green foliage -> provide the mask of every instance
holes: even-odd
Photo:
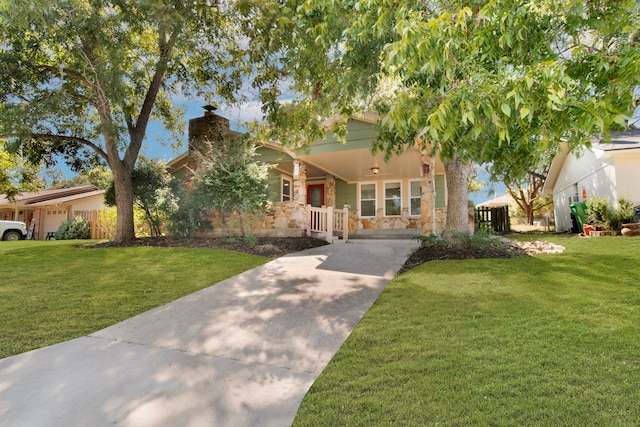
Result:
[[[531,1],[421,2],[413,0],[315,1],[292,4],[286,1],[245,2],[247,22],[253,29],[252,38],[260,48],[253,58],[257,65],[261,95],[270,102],[267,118],[278,125],[298,129],[310,128],[311,119],[337,112],[344,114],[371,110],[380,114],[375,148],[389,156],[414,146],[417,137],[446,162],[458,163],[448,173],[461,175],[467,162],[492,163],[497,171],[507,171],[511,177],[524,177],[546,152],[554,152],[560,141],[566,141],[572,150],[590,144],[591,138],[620,127],[634,110],[633,91],[640,81],[640,52],[637,35],[640,22],[636,2]],[[291,88],[301,95],[290,103],[279,103],[281,81],[293,81]],[[462,206],[466,201],[465,188],[448,187],[450,205]],[[448,220],[455,220],[454,232],[463,224],[461,208]]]
[[[51,188],[55,189],[60,188],[68,188],[80,186],[93,185],[105,190],[112,186],[113,179],[110,170],[102,166],[99,166],[95,168],[87,170],[82,170],[79,174],[67,179],[64,178],[61,170],[57,169],[49,169],[44,172],[47,177],[47,188]]]
[[[435,234],[431,233],[431,234],[427,236],[425,235],[421,235],[413,236],[412,239],[420,242],[421,247],[425,248],[429,248],[433,247],[442,241],[441,237]]]
[[[193,179],[194,189],[182,196],[186,203],[180,203],[180,208],[172,220],[172,230],[181,234],[191,234],[202,229],[204,225],[210,227],[208,217],[213,216],[219,217],[228,234],[233,234],[232,225],[233,219],[237,217],[241,235],[245,235],[250,221],[251,214],[263,211],[270,205],[269,189],[268,165],[256,160],[255,147],[251,141],[236,138],[235,140],[211,143],[202,155],[201,167],[196,171]]]
[[[7,150],[6,141],[0,138],[0,194],[4,194],[11,200],[23,191],[36,191],[40,189],[42,185],[38,177],[38,168],[26,162],[22,156],[18,153],[14,153]]]
[[[61,157],[75,172],[107,163],[117,183],[118,220],[117,241],[135,238],[132,225],[133,208],[129,181],[150,120],[157,120],[170,132],[176,145],[181,144],[184,125],[180,119],[182,112],[170,99],[180,95],[210,99],[216,95],[232,102],[240,85],[244,61],[237,61],[240,37],[234,6],[207,7],[206,2],[178,2],[166,0],[100,1],[77,0],[60,2],[17,0],[0,4],[0,135],[11,135],[29,162],[51,166]]]
[[[254,235],[248,234],[244,236],[244,240],[248,245],[253,246],[257,245],[258,241],[258,238]]]
[[[472,236],[467,233],[452,233],[450,238],[445,238],[432,234],[428,236],[414,236],[412,239],[420,241],[422,248],[429,248],[436,251],[438,247],[448,250],[452,250],[466,253],[483,251],[494,254],[499,253],[508,253],[510,249],[503,241],[492,237],[491,230],[480,228]]]
[[[137,207],[143,211],[148,227],[151,236],[160,236],[162,232],[162,225],[172,213],[178,210],[177,197],[174,195],[172,177],[167,173],[165,162],[149,159],[141,155],[131,176],[134,202]],[[108,205],[115,206],[115,188],[112,180],[105,194],[105,200]]]
[[[618,207],[616,210],[610,203],[608,196],[600,196],[588,199],[586,203],[588,211],[588,222],[596,226],[610,230],[620,232],[623,224],[634,222],[633,202],[625,196],[621,196],[618,201]]]
[[[90,233],[88,222],[85,218],[78,216],[65,220],[54,234],[55,240],[89,239]]]
[[[185,238],[192,237],[195,233],[208,231],[212,229],[211,221],[208,218],[208,211],[206,208],[206,201],[201,199],[197,190],[187,190],[183,188],[176,192],[179,208],[169,216],[167,227],[167,231],[172,235]]]
[[[588,213],[588,217],[587,221],[595,226],[605,228],[612,214],[612,210],[608,196],[590,197],[586,202]]]

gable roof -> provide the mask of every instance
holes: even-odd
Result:
[[[608,157],[612,154],[630,150],[640,150],[640,129],[633,129],[622,132],[612,133],[610,141],[604,142],[602,140],[597,143],[593,144],[594,150],[598,150],[596,152],[597,157]]]
[[[625,131],[612,133],[609,141],[604,142],[601,140],[592,144],[592,148],[597,158],[608,158],[617,155],[640,152],[640,129],[632,129]],[[561,143],[558,152],[553,159],[543,189],[543,194],[553,194],[553,190],[569,153],[568,146],[566,143]]]

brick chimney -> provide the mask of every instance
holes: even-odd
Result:
[[[235,138],[239,133],[230,130],[229,125],[229,120],[214,113],[217,108],[215,106],[207,105],[203,107],[205,111],[203,116],[189,120],[188,143],[188,154],[187,165],[190,169],[196,171],[200,163],[201,154],[206,154],[207,144],[217,144],[229,139]]]

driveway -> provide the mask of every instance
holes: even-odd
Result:
[[[85,337],[0,360],[0,425],[9,426],[289,426],[310,386],[409,255],[419,244],[408,240],[356,240],[348,243],[341,242],[288,255],[175,301]]]

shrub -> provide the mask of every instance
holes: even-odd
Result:
[[[620,208],[614,209],[610,204],[607,196],[601,196],[590,199],[586,202],[589,214],[588,218],[588,222],[596,226],[619,232],[622,228],[622,224],[633,222],[634,218],[633,209],[633,204],[630,199],[623,196],[619,198],[618,204]]]
[[[615,231],[620,232],[623,224],[630,223],[634,223],[634,217],[633,204],[630,199],[628,199],[625,197],[621,197],[618,202],[619,208],[616,210],[612,209],[610,217],[608,223],[608,228]]]
[[[55,233],[54,236],[56,240],[84,239],[88,239],[90,235],[90,231],[89,229],[88,222],[84,217],[76,216],[63,222]]]
[[[612,216],[612,208],[611,208],[608,196],[600,196],[591,198],[586,201],[588,212],[588,217],[587,221],[597,227],[607,228],[607,224]]]

